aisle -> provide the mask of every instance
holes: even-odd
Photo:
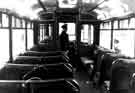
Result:
[[[79,72],[75,72],[75,78],[79,84],[80,86],[80,93],[100,93],[98,89],[97,91],[96,89],[92,87],[92,83],[89,81],[89,77],[87,73],[83,71],[77,71]]]

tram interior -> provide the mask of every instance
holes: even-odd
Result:
[[[0,3],[0,67],[0,93],[11,93],[9,92],[18,93],[135,93],[135,8],[134,6],[135,0],[68,0],[1,0]],[[67,32],[69,40],[69,44],[68,49],[63,51],[60,44],[60,36],[63,30],[62,27],[65,23],[67,26]],[[74,52],[69,48],[74,49]]]

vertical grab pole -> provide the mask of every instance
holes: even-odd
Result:
[[[34,33],[33,32],[34,38],[34,45],[37,45],[39,41],[39,36],[40,38],[39,34],[40,36],[39,31],[40,31],[39,28],[39,23],[36,21],[34,21],[34,25],[33,29]]]
[[[80,20],[80,13],[79,15],[80,11],[81,10],[77,10],[79,11],[78,15],[76,15],[76,42],[77,52],[79,53],[80,46],[81,34],[80,22],[79,18]]]
[[[113,34],[114,30],[113,32],[114,26],[114,21],[111,21],[111,49],[113,49]]]
[[[12,62],[13,62],[13,44],[12,31],[12,15],[8,15],[9,19],[8,23],[9,22],[8,24],[9,28],[9,61]]]
[[[28,30],[27,25],[28,24],[26,20],[25,21],[25,50],[29,49],[28,48],[28,31],[27,28]]]

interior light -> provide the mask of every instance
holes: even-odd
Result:
[[[76,7],[78,0],[58,0],[59,7],[62,8],[72,8]]]
[[[90,0],[82,0],[83,3],[90,3]]]
[[[63,0],[63,2],[62,0],[63,4],[68,4],[68,0]]]

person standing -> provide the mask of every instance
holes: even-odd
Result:
[[[67,33],[67,24],[63,24],[65,25],[62,25],[62,32],[60,36],[60,40],[61,50],[63,51],[67,51],[69,46],[69,37]]]

